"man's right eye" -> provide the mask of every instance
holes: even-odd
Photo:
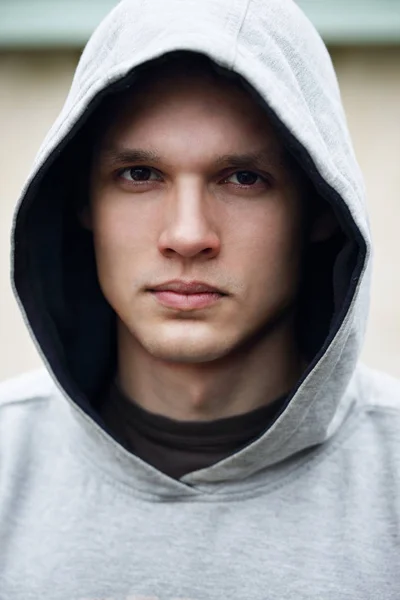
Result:
[[[156,172],[152,169],[148,167],[131,167],[120,170],[119,175],[124,180],[131,182],[139,183],[144,182],[158,180],[160,179]]]

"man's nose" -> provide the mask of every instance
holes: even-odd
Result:
[[[215,211],[215,200],[209,193],[205,185],[187,182],[171,190],[169,197],[165,199],[163,227],[159,240],[159,249],[161,253],[170,258],[178,255],[185,258],[203,257],[205,259],[213,258],[218,255],[221,246],[220,237],[217,231],[217,227]]]

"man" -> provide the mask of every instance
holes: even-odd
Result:
[[[13,235],[13,279],[18,299],[48,369],[3,384],[0,393],[0,598],[7,600],[98,600],[338,599],[399,598],[398,551],[399,422],[398,383],[357,364],[366,318],[370,265],[370,246],[362,179],[353,154],[331,61],[319,36],[295,4],[287,0],[193,2],[185,0],[123,1],[95,32],[83,54],[66,105],[42,147],[18,207]]]

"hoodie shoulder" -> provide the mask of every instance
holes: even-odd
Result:
[[[6,407],[17,406],[21,407],[22,405],[33,404],[45,400],[49,400],[54,392],[55,385],[46,369],[42,368],[37,370],[28,372],[0,383],[0,410]]]
[[[368,384],[371,390],[369,406],[378,410],[392,410],[400,412],[400,380],[393,376],[380,371],[371,369],[368,375]]]

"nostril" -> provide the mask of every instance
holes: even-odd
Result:
[[[171,248],[165,248],[163,251],[164,255],[168,257],[172,257],[178,253],[173,249]]]

